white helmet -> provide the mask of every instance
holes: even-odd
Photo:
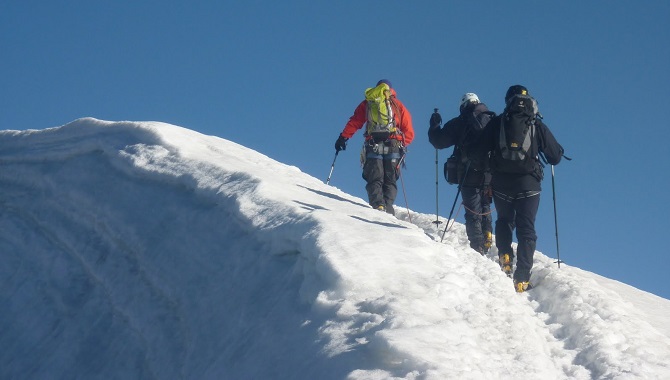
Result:
[[[460,108],[462,109],[468,105],[469,103],[473,103],[475,104],[480,103],[480,101],[478,97],[475,93],[467,93],[462,96],[462,98],[460,102]]]

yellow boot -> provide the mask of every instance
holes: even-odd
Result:
[[[484,248],[485,246],[486,251],[487,251],[491,248],[492,244],[492,234],[490,231],[486,231],[484,235],[485,235]]]
[[[512,269],[512,258],[510,254],[503,254],[499,256],[499,264],[501,268],[502,271],[509,277],[511,277],[513,272]]]
[[[514,286],[517,293],[521,293],[532,288],[532,286],[529,282],[517,281],[515,279],[514,283]]]

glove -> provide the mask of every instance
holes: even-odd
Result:
[[[442,121],[441,115],[437,112],[434,112],[431,117],[430,120],[430,127],[431,129],[439,127],[441,125]]]
[[[346,138],[340,135],[337,140],[335,144],[335,148],[336,152],[339,152],[341,150],[346,150],[346,143],[348,140],[348,138]]]

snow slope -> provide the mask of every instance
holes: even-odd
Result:
[[[0,132],[0,351],[0,379],[75,378],[140,379],[494,379],[670,379],[670,301],[563,263],[559,270],[553,259],[537,252],[532,279],[536,289],[516,295],[510,281],[498,268],[495,249],[485,258],[468,249],[464,227],[457,223],[441,243],[434,216],[412,213],[398,206],[398,218],[370,209],[365,200],[348,195],[318,179],[230,141],[158,122],[109,122],[85,118],[55,129]],[[360,175],[338,167],[335,176]]]

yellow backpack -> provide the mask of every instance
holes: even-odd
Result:
[[[391,98],[391,93],[390,88],[386,83],[382,83],[375,87],[366,89],[365,94],[365,98],[367,102],[367,113],[366,134],[372,137],[374,141],[378,142],[387,140],[391,135],[396,133],[395,117],[393,100]]]

